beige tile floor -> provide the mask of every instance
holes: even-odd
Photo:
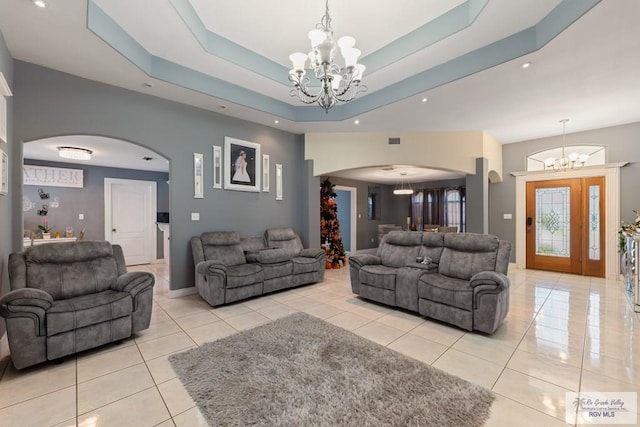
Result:
[[[359,299],[350,292],[348,269],[328,270],[324,282],[213,309],[196,295],[174,299],[168,299],[168,271],[162,263],[134,268],[153,272],[157,278],[151,327],[118,345],[109,345],[65,359],[62,364],[47,363],[20,371],[14,369],[7,357],[0,361],[0,426],[164,426],[195,426],[206,425],[201,415],[173,372],[167,356],[302,310],[380,344],[492,390],[497,396],[487,426],[565,426],[565,391],[640,391],[640,322],[627,301],[620,282],[528,270],[511,270],[512,287],[510,312],[504,325],[492,336],[468,332],[401,311]]]

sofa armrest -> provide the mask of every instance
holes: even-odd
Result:
[[[483,271],[478,273],[471,277],[470,282],[470,286],[474,288],[483,285],[487,285],[492,286],[498,288],[509,288],[510,284],[510,281],[507,276],[501,273],[496,272],[492,271]]]
[[[258,251],[255,258],[258,263],[263,264],[272,264],[285,262],[290,261],[293,255],[291,251],[287,249],[282,248],[280,249],[267,249]]]
[[[324,249],[320,248],[305,248],[307,249],[303,249],[300,253],[299,256],[303,257],[316,258],[321,258],[327,255]]]
[[[206,276],[209,275],[219,275],[226,276],[227,267],[222,263],[216,260],[211,260],[209,261],[205,261],[201,262],[196,265],[196,273]]]
[[[35,288],[21,288],[9,292],[0,299],[0,315],[5,318],[29,318],[33,320],[34,332],[36,336],[41,336],[46,335],[45,326],[46,311],[50,308],[53,303],[53,299],[50,294],[42,290]]]
[[[50,294],[42,290],[35,288],[21,288],[9,292],[0,298],[0,313],[6,318],[5,313],[9,314],[10,313],[20,311],[20,307],[38,307],[46,311],[53,303],[53,299]]]
[[[362,253],[357,253],[349,257],[349,263],[356,266],[361,267],[367,265],[381,265],[381,259],[377,255]]]
[[[154,286],[155,282],[154,276],[150,273],[146,272],[135,271],[133,272],[128,272],[118,277],[111,285],[111,289],[121,292],[128,292],[134,296],[141,291]]]

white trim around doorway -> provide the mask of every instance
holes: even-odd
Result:
[[[353,253],[357,251],[357,188],[345,186],[335,185],[333,190],[347,191],[351,193],[351,230],[350,237],[351,245],[349,253]]]
[[[625,162],[601,165],[585,167],[559,172],[542,171],[526,172],[513,172],[512,175],[516,177],[516,205],[515,209],[516,231],[515,247],[516,251],[516,267],[522,269],[526,269],[526,229],[525,225],[526,209],[526,182],[605,176],[605,184],[605,279],[619,279],[619,260],[617,251],[618,243],[618,236],[617,232],[620,222],[620,168],[628,164]]]

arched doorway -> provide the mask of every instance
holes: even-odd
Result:
[[[133,227],[141,230],[140,235],[145,239],[146,255],[142,258],[131,259],[131,264],[144,263],[156,263],[168,258],[168,245],[164,245],[169,234],[159,230],[156,223],[160,217],[167,218],[169,210],[169,161],[155,152],[129,141],[93,135],[66,135],[34,140],[24,144],[23,226],[25,231],[25,245],[33,244],[32,233],[39,238],[38,227],[44,222],[62,239],[68,236],[90,240],[109,240],[127,246],[115,237],[115,233],[107,235],[106,230],[113,230],[111,213],[115,210],[106,197],[105,187],[108,180],[116,180],[121,184],[120,189],[133,189],[137,184],[153,188],[153,194],[144,202],[148,205],[142,216],[139,209],[120,205],[129,219],[138,217],[142,223]],[[80,148],[91,154],[91,159],[60,157],[60,147]],[[129,191],[122,194],[136,194]],[[69,182],[69,177],[73,177],[73,182]],[[167,214],[159,216],[157,212]]]

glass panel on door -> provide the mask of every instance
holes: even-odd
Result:
[[[535,218],[536,226],[536,234],[535,241],[536,255],[540,255],[560,257],[570,257],[570,187],[557,187],[555,188],[539,188],[535,190],[536,208],[536,214]]]
[[[590,185],[589,188],[589,251],[588,250],[590,260],[601,260],[600,245],[600,185]]]

